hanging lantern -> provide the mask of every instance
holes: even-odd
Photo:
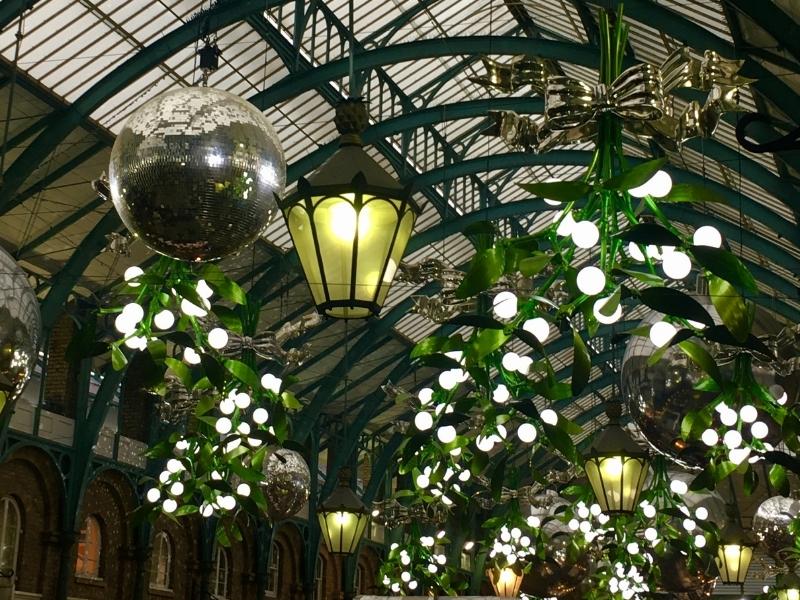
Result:
[[[716,559],[721,581],[726,584],[738,584],[743,585],[751,562],[756,543],[748,538],[740,526],[734,522],[726,526],[721,535],[721,541],[718,548],[718,555]]]
[[[385,300],[420,210],[411,197],[410,189],[403,187],[364,151],[360,134],[369,122],[366,109],[361,99],[350,99],[337,106],[335,121],[338,130],[342,135],[339,150],[307,180],[300,178],[296,192],[280,203],[286,222],[318,311],[328,316],[340,318],[362,318],[378,314]]]
[[[518,597],[522,581],[524,576],[521,569],[510,566],[504,567],[495,567],[486,571],[496,596],[511,598]]]
[[[788,573],[778,577],[776,583],[774,590],[777,598],[777,600],[800,600],[800,578],[794,573]]]
[[[618,425],[612,416],[612,422],[597,435],[589,451],[585,456],[585,471],[601,509],[607,513],[629,513],[635,510],[642,487],[648,474],[649,456],[647,452],[640,449],[627,432]]]
[[[348,485],[349,473],[344,469],[340,477],[339,485],[320,506],[317,512],[320,526],[327,549],[334,554],[354,554],[362,537],[369,519],[369,512],[364,504]]]

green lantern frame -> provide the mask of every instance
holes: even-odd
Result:
[[[318,507],[317,514],[321,530],[326,546],[331,553],[349,555],[355,553],[362,538],[370,518],[370,514],[366,506],[350,487],[345,479],[345,474],[342,474],[338,485],[327,499]]]

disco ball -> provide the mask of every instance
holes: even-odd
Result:
[[[41,336],[41,320],[38,300],[34,291],[29,284],[25,273],[5,250],[0,249],[0,415],[8,404],[10,411],[30,378],[37,358],[38,347]]]
[[[279,448],[269,454],[264,464],[263,473],[266,479],[261,484],[263,492],[267,501],[267,514],[274,521],[286,519],[296,514],[305,504],[309,498],[311,477],[308,465],[299,453],[289,449]]]
[[[696,564],[690,567],[686,556],[676,552],[668,552],[662,556],[656,557],[656,564],[659,568],[660,572],[659,589],[670,594],[676,600],[700,600],[711,597],[716,585],[716,575],[708,575],[709,565],[700,565]]]
[[[800,500],[781,496],[776,496],[767,499],[759,505],[752,522],[752,527],[754,532],[771,557],[779,563],[785,563],[792,568],[797,562],[797,558],[786,550],[794,547],[795,539],[789,530],[789,526],[793,519],[800,514]]]
[[[699,440],[687,442],[681,438],[681,427],[684,416],[689,412],[703,408],[714,398],[714,393],[695,391],[694,386],[706,375],[683,351],[676,347],[668,348],[655,364],[648,366],[648,361],[656,349],[647,336],[632,336],[628,342],[622,363],[621,374],[621,388],[631,419],[644,438],[653,449],[684,468],[696,470],[705,466],[707,447]],[[752,334],[758,336],[770,333],[776,323],[766,310],[758,308]],[[756,380],[763,385],[769,386],[776,381],[776,375],[770,368],[762,365],[754,365],[753,374]],[[647,327],[662,319],[663,315],[654,312],[641,322],[640,327]],[[777,442],[778,427],[769,427],[773,434],[766,440]],[[706,308],[718,323],[720,321],[713,307],[706,302]],[[692,338],[696,343],[704,344],[698,338]],[[723,373],[730,367],[722,366]]]
[[[282,193],[285,184],[286,170],[282,149],[275,131],[265,116],[246,100],[227,92],[205,87],[189,87],[168,91],[147,102],[132,114],[117,137],[112,150],[109,171],[110,190],[114,205],[126,227],[153,250],[174,258],[190,261],[207,261],[235,253],[252,242],[263,232],[276,211],[276,196]]]
[[[541,558],[537,556],[530,559],[532,577],[528,578],[525,583],[526,592],[531,595],[543,598],[578,599],[584,597],[582,586],[586,580],[592,568],[592,561],[586,553],[581,554],[575,560],[571,559],[568,550],[571,537],[567,534],[552,537],[545,551],[545,557]]]

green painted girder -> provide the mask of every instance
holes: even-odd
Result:
[[[426,10],[441,0],[417,0],[417,3],[412,6],[390,21],[377,29],[362,40],[362,44],[366,45],[373,44],[380,46],[385,46],[391,39],[393,35],[403,27],[412,21],[417,15]],[[380,38],[386,34],[385,38],[379,41]]]
[[[108,243],[105,236],[119,229],[123,226],[115,209],[111,209],[100,220],[74,251],[62,269],[56,274],[51,283],[51,287],[40,308],[41,312],[43,329],[48,330],[55,324],[73,287],[90,263]]]
[[[35,4],[37,0],[3,0],[0,4],[0,30],[5,30],[8,25],[14,21],[18,20],[23,11],[29,9]]]
[[[32,240],[20,247],[15,254],[16,259],[23,258],[31,251],[43,243],[59,233],[71,225],[79,221],[87,215],[93,212],[105,203],[105,198],[97,197],[87,204],[60,221]]]
[[[354,57],[354,69],[366,70],[414,60],[459,55],[475,55],[479,54],[510,55],[526,54],[554,60],[559,60],[595,68],[599,65],[599,54],[595,48],[572,43],[507,36],[464,36],[415,41],[361,52]],[[349,59],[343,58],[325,64],[308,71],[290,75],[275,84],[251,97],[249,101],[263,110],[344,76],[349,72]]]
[[[234,2],[219,2],[165,34],[114,69],[85,92],[71,105],[59,111],[58,117],[26,148],[5,173],[4,185],[0,192],[0,212],[4,211],[18,189],[36,168],[45,162],[48,155],[76,128],[82,125],[94,110],[127,86],[179,51],[195,42],[198,38],[201,22],[205,31],[212,33],[224,27],[240,21],[250,15],[284,4],[289,0],[238,0]]]
[[[16,148],[26,140],[47,126],[52,119],[52,113],[37,120],[27,127],[10,137],[7,142],[7,148]]]
[[[373,464],[371,476],[362,496],[362,501],[369,506],[376,498],[380,489],[380,485],[386,477],[391,475],[391,466],[394,460],[394,455],[404,438],[402,434],[398,433],[394,433],[384,445],[377,459]]]
[[[106,143],[102,141],[95,143],[66,162],[50,172],[45,176],[34,184],[22,191],[10,200],[0,211],[0,217],[20,205],[28,199],[40,193],[56,181],[64,176],[69,174],[77,167],[87,160],[91,158],[99,152],[106,148]]]

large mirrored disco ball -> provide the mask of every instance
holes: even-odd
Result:
[[[589,555],[585,553],[579,555],[576,559],[572,560],[569,552],[570,534],[561,534],[551,538],[545,550],[545,557],[533,557],[529,560],[532,566],[531,572],[536,575],[525,582],[526,591],[536,597],[575,600],[586,597],[582,587],[586,581],[593,566]]]
[[[11,410],[30,378],[36,362],[41,333],[41,320],[38,300],[34,291],[29,284],[25,273],[5,250],[0,249],[0,415],[6,410]]]
[[[797,557],[787,550],[794,548],[794,535],[789,531],[789,526],[793,519],[800,514],[800,500],[793,498],[780,496],[776,496],[767,499],[759,506],[753,518],[752,524],[753,530],[769,555],[778,563],[784,563],[791,567],[797,565]]]
[[[716,585],[716,576],[709,575],[710,565],[695,564],[690,567],[686,556],[676,551],[671,551],[661,556],[657,556],[655,562],[660,570],[659,587],[660,591],[668,592],[675,600],[699,600],[711,597]]]
[[[262,233],[276,212],[276,196],[284,190],[286,170],[283,152],[276,133],[266,117],[250,103],[232,93],[205,87],[187,87],[166,92],[147,102],[132,114],[117,137],[112,150],[109,171],[112,200],[125,226],[153,250],[171,257],[188,261],[207,261],[234,253],[251,243]]]
[[[297,452],[289,449],[279,448],[269,453],[264,463],[263,472],[266,478],[261,484],[263,492],[267,501],[267,515],[274,521],[286,519],[296,514],[305,504],[309,498],[311,478],[309,467],[301,455]]]

